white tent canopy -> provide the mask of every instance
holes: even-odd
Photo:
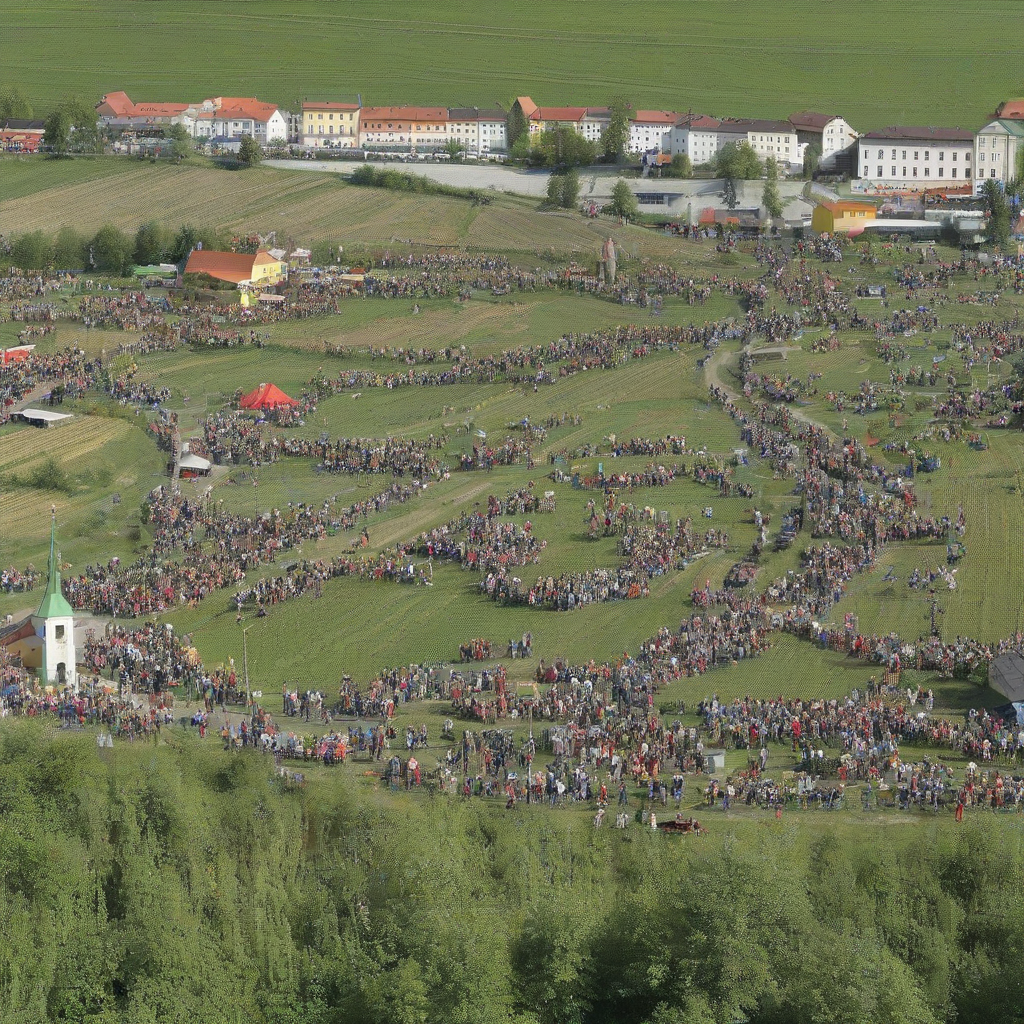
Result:
[[[212,468],[212,463],[208,460],[196,455],[189,453],[182,456],[179,463],[179,468],[183,470],[189,470],[201,472],[207,472]]]
[[[57,412],[51,410],[29,409],[25,409],[19,414],[25,421],[40,425],[52,425],[72,418],[72,414]]]

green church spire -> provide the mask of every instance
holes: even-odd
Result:
[[[47,586],[37,613],[38,617],[43,619],[57,617],[73,617],[73,611],[69,603],[62,593],[59,563],[56,552],[55,533],[55,526],[56,520],[55,507],[51,508],[51,535]]]

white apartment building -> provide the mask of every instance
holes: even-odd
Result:
[[[507,129],[505,112],[500,109],[484,109],[474,108],[448,108],[447,130],[449,139],[454,138],[463,145],[467,154],[480,155],[495,152],[504,152],[507,148]]]
[[[207,99],[188,112],[194,116],[194,135],[198,138],[215,138],[238,139],[248,134],[262,144],[288,141],[288,115],[273,104],[261,102],[254,98],[215,97]]]
[[[645,110],[636,110],[631,118],[627,151],[636,154],[648,153],[654,151],[658,153],[672,153],[672,131],[681,116],[674,112]]]
[[[807,145],[817,144],[820,148],[821,154],[819,166],[825,170],[833,167],[839,154],[844,152],[856,142],[858,134],[841,115],[829,115],[811,111],[801,111],[791,115],[789,121],[796,128],[799,146],[799,157],[802,164]]]
[[[782,171],[802,169],[802,153],[800,149],[796,128],[788,121],[730,118],[722,121],[718,128],[719,148],[731,142],[737,145],[747,141],[761,160],[774,157]]]
[[[703,115],[688,114],[677,120],[669,134],[669,151],[672,155],[679,154],[687,155],[694,166],[706,164],[714,160],[719,146],[718,128],[722,122],[714,118]]]
[[[858,140],[858,172],[867,186],[915,190],[961,186],[971,183],[974,146],[974,133],[957,129],[922,127],[894,126],[865,134]]]
[[[1013,119],[996,119],[986,125],[975,134],[975,181],[979,184],[984,178],[993,178],[1005,183],[1015,177],[1018,155],[1024,148],[1024,121]]]

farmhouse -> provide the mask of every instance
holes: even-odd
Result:
[[[867,189],[923,190],[930,187],[957,186],[970,181],[974,140],[973,133],[957,129],[909,126],[893,126],[863,135],[858,142],[858,164],[860,175]]]
[[[813,211],[811,225],[813,230],[820,233],[828,233],[845,232],[851,234],[857,234],[864,230],[865,226],[876,218],[877,210],[873,203],[859,201],[820,202]]]
[[[287,277],[286,263],[264,250],[249,254],[196,249],[191,252],[184,270],[184,274],[204,274],[215,279],[238,285],[248,285],[271,286]]]
[[[302,120],[301,137],[304,145],[317,148],[354,148],[358,145],[360,110],[360,103],[304,101],[302,105]]]
[[[193,133],[197,138],[235,140],[247,135],[264,144],[276,141],[286,141],[288,130],[288,116],[273,103],[265,103],[253,98],[216,97],[205,100],[195,108]]]
[[[391,106],[387,107],[363,107],[359,114],[359,148],[407,151],[420,147],[436,149],[444,146],[448,138],[448,110],[442,107]]]
[[[990,122],[977,132],[975,139],[975,155],[976,179],[992,178],[1005,182],[1018,176],[1018,162],[1024,152],[1024,120],[1009,118],[1000,118]]]
[[[819,166],[826,170],[835,168],[838,158],[856,142],[858,135],[842,116],[811,111],[801,111],[790,115],[789,122],[796,128],[801,164],[808,146],[817,145],[821,151]]]

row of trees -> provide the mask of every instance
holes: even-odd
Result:
[[[39,230],[14,237],[4,255],[13,265],[27,271],[91,270],[118,276],[128,273],[133,264],[149,265],[180,262],[200,243],[206,248],[220,249],[227,246],[228,240],[215,231],[182,224],[176,231],[156,222],[148,222],[141,225],[133,236],[112,225],[104,225],[92,237],[65,225],[52,235]]]
[[[955,826],[949,818],[908,820],[904,827],[810,815],[786,827],[715,820],[709,836],[682,841],[643,829],[594,831],[587,816],[536,808],[507,814],[499,806],[364,789],[346,775],[312,780],[302,792],[284,789],[257,755],[230,755],[178,734],[173,746],[119,746],[100,757],[92,737],[57,736],[31,724],[7,722],[0,736],[0,1016],[8,1020],[98,1023],[245,1020],[255,1024],[708,1024],[816,1022],[842,1024],[1004,1024],[1019,1020],[1024,991],[1024,859],[1015,824],[982,815]]]

